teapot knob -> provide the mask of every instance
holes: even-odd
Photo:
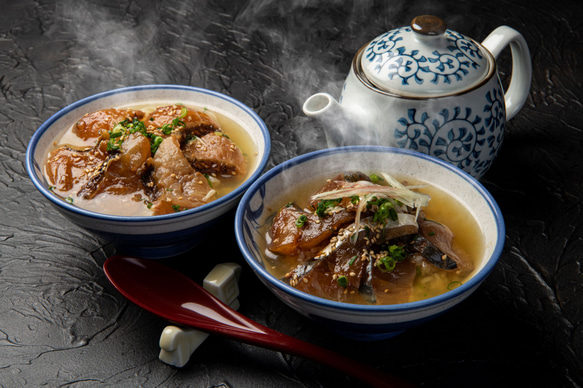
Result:
[[[446,25],[444,21],[440,18],[436,16],[430,15],[421,15],[414,18],[411,22],[411,27],[413,31],[419,34],[427,36],[438,36],[443,34],[446,30]]]

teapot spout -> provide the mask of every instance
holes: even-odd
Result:
[[[303,112],[308,116],[316,117],[328,113],[335,108],[340,108],[340,106],[333,96],[327,93],[317,93],[308,98],[305,102],[303,106]]]
[[[317,118],[322,124],[326,138],[328,148],[352,145],[375,144],[380,144],[379,137],[375,126],[371,124],[370,119],[376,117],[363,109],[348,108],[338,102],[329,93],[317,93],[308,98],[303,105],[303,112],[309,117]]]
[[[323,125],[326,138],[327,148],[333,148],[345,145],[343,129],[335,124],[338,120],[340,118],[344,116],[343,110],[340,104],[329,93],[317,93],[308,98],[303,105],[303,111],[306,116],[317,118]]]

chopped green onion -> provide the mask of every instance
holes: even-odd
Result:
[[[208,182],[210,188],[213,188],[212,182],[211,181],[209,175],[205,173],[206,174],[203,174],[207,181],[207,184]]]
[[[164,124],[160,129],[162,133],[166,135],[170,135],[173,130],[174,130],[174,126],[170,124]]]
[[[447,287],[448,290],[452,290],[462,285],[463,284],[459,281],[453,281],[449,283]]]
[[[337,278],[338,285],[344,288],[347,288],[348,284],[348,280],[347,280],[346,276],[342,275]]]
[[[171,205],[172,209],[176,212],[179,212],[180,210],[180,206],[178,205]]]
[[[349,264],[349,266],[353,265],[355,261],[357,258],[357,256],[356,255],[352,257],[348,264]]]
[[[68,197],[64,199],[66,200],[65,201],[70,204],[73,204],[74,201],[72,197]]]
[[[334,199],[330,199],[320,200],[317,205],[316,211],[316,215],[318,215],[318,217],[322,218],[327,215],[326,214],[327,210],[334,207],[342,201],[342,198],[336,198]]]
[[[397,261],[393,258],[389,256],[384,257],[378,261],[377,266],[381,271],[386,272],[391,272],[396,267]]]
[[[116,130],[117,127],[116,127],[111,131],[110,136],[111,139],[119,137],[123,135],[123,131],[119,130],[120,129]]]
[[[295,224],[298,228],[303,227],[307,219],[307,217],[304,213],[303,215],[300,215],[296,221]]]
[[[155,153],[162,142],[163,140],[163,138],[159,136],[155,136],[153,141],[151,145],[151,150],[152,154],[156,154]]]
[[[378,206],[373,217],[373,222],[377,222],[380,223],[384,222],[388,219],[395,221],[398,219],[398,215],[391,200],[387,198],[379,198],[375,196],[367,202],[367,208],[372,208],[372,206]]]
[[[386,272],[391,272],[395,268],[397,263],[404,261],[406,258],[406,254],[405,250],[401,247],[396,245],[390,245],[388,249],[387,255],[377,261],[377,266],[381,271]]]
[[[109,140],[107,143],[106,148],[107,151],[115,151],[120,150],[121,146],[119,142],[114,142],[113,140]]]
[[[372,183],[378,184],[377,183],[382,180],[380,177],[375,174],[372,174],[368,177],[371,179]]]
[[[357,195],[355,195],[350,197],[352,205],[353,204],[358,204],[360,200],[360,197]]]

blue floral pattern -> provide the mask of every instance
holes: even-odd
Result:
[[[411,33],[411,27],[402,27],[382,34],[370,43],[366,50],[365,55],[366,60],[377,65],[373,67],[380,77],[391,80],[400,78],[402,86],[414,83],[421,85],[427,80],[436,85],[445,84],[450,84],[454,81],[461,81],[471,71],[480,67],[479,62],[483,57],[478,47],[473,41],[458,33],[447,30],[447,52],[432,51],[430,55],[423,55],[421,51],[416,49],[409,50],[404,45],[403,33]]]
[[[448,109],[443,109],[432,116],[430,112],[423,111],[413,108],[407,110],[407,117],[402,117],[397,121],[400,125],[394,132],[395,139],[399,147],[411,149],[434,156],[451,163],[475,176],[480,176],[488,170],[503,140],[505,119],[504,96],[501,88],[496,87],[486,93],[482,111],[474,112],[471,107],[456,106]]]

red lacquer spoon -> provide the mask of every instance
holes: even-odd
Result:
[[[361,380],[375,387],[413,387],[408,383],[385,374],[378,370],[320,347],[283,334],[268,328],[242,315],[219,300],[189,278],[175,270],[156,261],[123,256],[113,256],[105,261],[104,270],[108,279],[119,292],[132,302],[148,311],[173,323],[193,327],[209,333],[216,334],[257,346],[283,352],[315,361],[329,366]]]

